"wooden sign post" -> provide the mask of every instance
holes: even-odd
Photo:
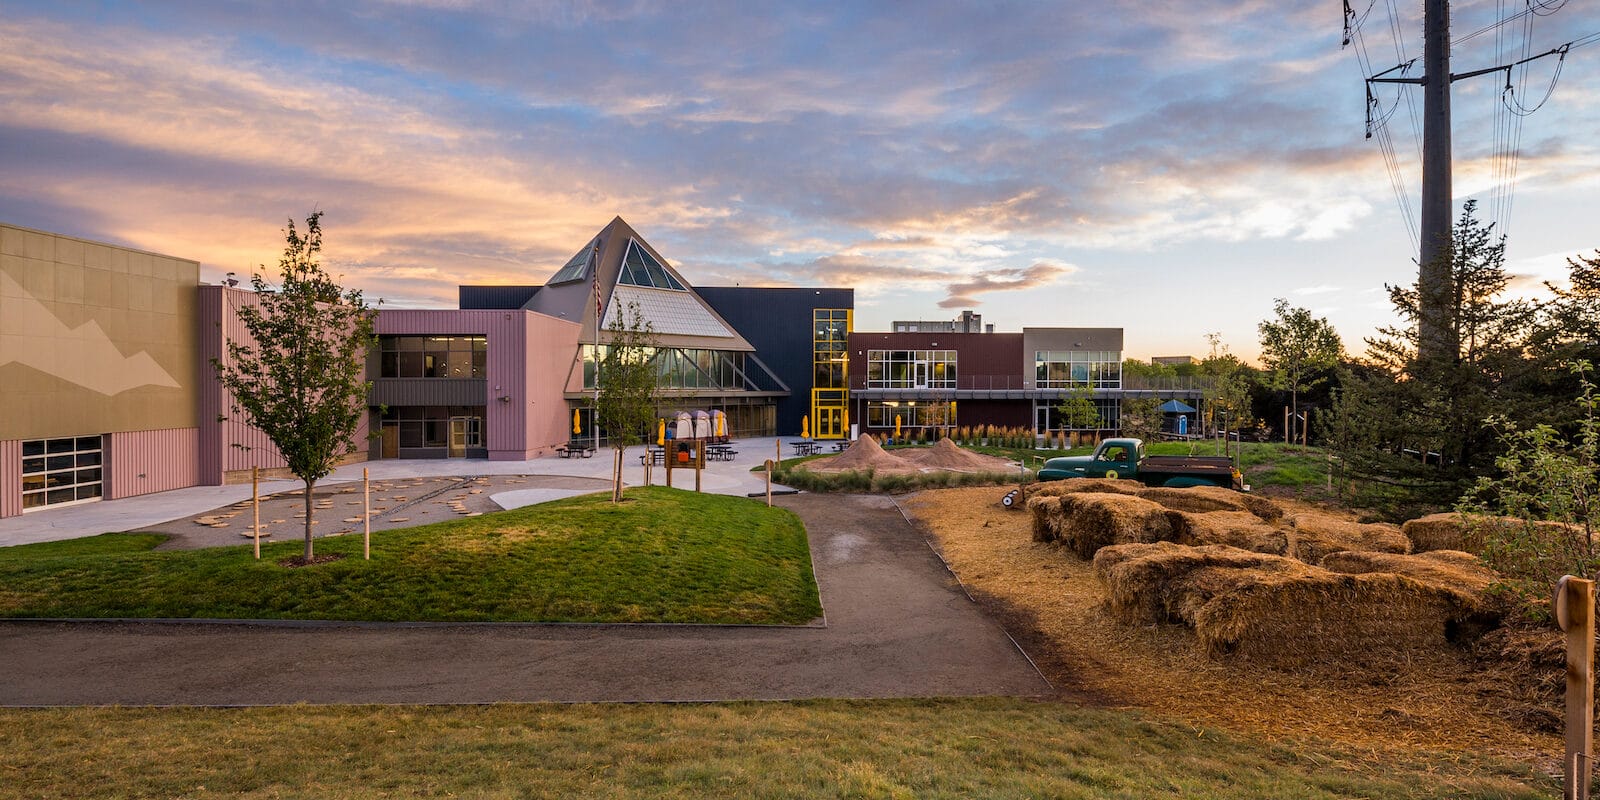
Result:
[[[253,522],[254,556],[256,560],[260,560],[260,533],[259,494],[259,466],[252,466],[252,492]]]
[[[363,515],[364,537],[363,551],[365,560],[370,560],[370,518],[371,514],[370,501],[370,492],[369,469],[363,468]]]
[[[766,502],[768,507],[772,507],[772,476],[775,461],[767,460],[765,464]]]
[[[1564,761],[1565,797],[1569,800],[1586,800],[1589,796],[1591,769],[1590,761],[1593,735],[1594,685],[1593,675],[1595,631],[1594,582],[1569,575],[1561,578],[1556,587],[1553,608],[1556,623],[1566,634],[1567,667],[1566,682],[1566,752]]]

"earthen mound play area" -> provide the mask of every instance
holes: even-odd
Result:
[[[865,435],[855,440],[842,454],[806,461],[801,468],[820,473],[838,473],[848,471],[872,471],[878,474],[905,474],[925,472],[962,472],[966,473],[1009,472],[1016,470],[1015,463],[1005,459],[978,454],[961,448],[948,439],[942,439],[931,447],[899,449],[893,452],[885,451],[873,437]]]
[[[1515,623],[1496,626],[1502,612],[1494,574],[1469,552],[1408,547],[1394,536],[1407,529],[1362,523],[1341,509],[1206,489],[1154,490],[1133,482],[1076,479],[1029,487],[1028,511],[1006,510],[995,487],[926,490],[901,501],[969,592],[1004,625],[1061,691],[1086,702],[1146,708],[1161,716],[1273,736],[1323,738],[1380,757],[1400,748],[1489,752],[1545,763],[1560,755],[1560,640]],[[1441,539],[1459,542],[1470,530],[1436,532]]]

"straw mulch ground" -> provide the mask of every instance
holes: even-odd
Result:
[[[1293,739],[1322,738],[1378,754],[1397,746],[1497,753],[1519,759],[1546,762],[1559,756],[1561,740],[1530,725],[1532,690],[1514,688],[1538,680],[1511,667],[1484,672],[1471,653],[1452,647],[1388,662],[1372,660],[1358,670],[1341,663],[1310,664],[1290,673],[1237,659],[1215,660],[1194,632],[1181,625],[1118,623],[1107,606],[1107,593],[1090,564],[1059,544],[1033,541],[1030,514],[999,507],[999,492],[991,487],[926,491],[901,501],[909,514],[921,523],[956,575],[1023,645],[1058,689],[1075,698],[1117,706],[1134,706],[1202,724]],[[1326,509],[1279,500],[1291,514]],[[1480,642],[1479,649],[1502,645],[1515,650],[1516,642],[1493,642],[1490,636]]]

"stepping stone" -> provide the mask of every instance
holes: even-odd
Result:
[[[396,517],[389,520],[391,522],[398,523],[411,521],[409,517]]]
[[[270,521],[271,524],[282,524],[287,521],[283,519],[275,519]]]
[[[209,525],[209,527],[214,528],[225,528],[230,527],[229,523],[223,522],[219,522]]]
[[[471,494],[480,494],[484,491],[481,489],[473,489],[468,492]]]
[[[353,517],[351,518],[347,518],[343,520],[346,523],[357,523],[362,521],[362,517]]]
[[[484,512],[470,512],[464,516],[471,517],[480,516]]]
[[[241,531],[240,535],[245,538],[254,538],[254,533],[251,531]],[[259,535],[263,538],[271,537],[271,532],[263,529]]]

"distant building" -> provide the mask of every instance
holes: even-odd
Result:
[[[1151,358],[1151,364],[1159,366],[1163,365],[1172,366],[1191,365],[1197,362],[1193,356],[1183,355],[1181,356],[1157,356]]]
[[[994,333],[994,325],[983,326],[982,316],[970,310],[964,310],[956,320],[946,320],[930,321],[926,320],[912,321],[894,321],[891,325],[891,330],[896,333]]]

